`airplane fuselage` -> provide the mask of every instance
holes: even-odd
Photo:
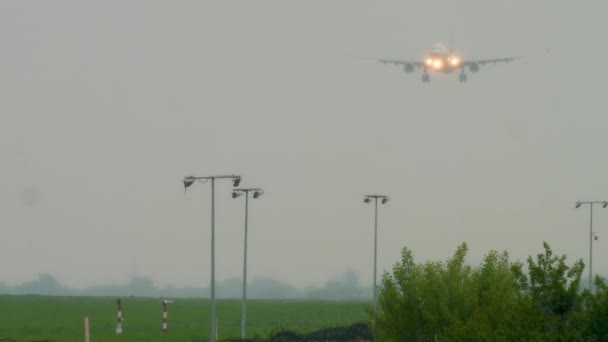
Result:
[[[424,61],[425,70],[429,70],[437,72],[450,73],[462,68],[462,60],[457,55],[452,53],[448,48],[440,44],[438,44],[433,46],[431,50],[427,55]]]

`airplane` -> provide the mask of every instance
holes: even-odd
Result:
[[[378,59],[378,61],[384,64],[391,64],[397,66],[402,66],[406,73],[412,73],[417,69],[423,69],[422,80],[423,83],[429,83],[430,79],[429,70],[436,72],[451,73],[460,69],[459,82],[467,82],[468,77],[464,70],[467,69],[474,74],[479,71],[481,66],[490,63],[495,64],[499,62],[503,62],[508,63],[520,57],[512,57],[489,59],[484,59],[470,60],[462,59],[459,55],[443,44],[434,44],[427,55],[422,61],[416,60],[404,60]]]

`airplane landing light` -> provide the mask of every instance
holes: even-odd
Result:
[[[460,61],[458,57],[453,57],[450,59],[450,63],[454,66],[458,66],[460,63]]]

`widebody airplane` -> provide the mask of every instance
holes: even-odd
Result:
[[[459,70],[459,82],[467,82],[468,78],[466,72],[467,68],[472,73],[478,72],[481,66],[490,63],[495,64],[499,62],[509,62],[519,57],[511,57],[488,59],[464,59],[443,44],[437,44],[432,47],[430,51],[423,60],[404,60],[378,59],[378,61],[384,64],[390,64],[403,67],[405,73],[412,73],[417,69],[423,69],[422,80],[423,83],[430,83],[430,71],[434,72],[451,73]]]

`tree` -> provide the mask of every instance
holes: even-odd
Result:
[[[525,301],[521,294],[520,277],[524,265],[520,262],[510,262],[508,252],[499,253],[494,250],[486,255],[482,264],[478,269],[474,270],[470,287],[474,297],[470,301],[473,308],[470,316],[453,324],[446,333],[450,340],[460,341],[464,340],[509,341],[524,340],[531,341],[539,339],[537,335],[533,333],[526,327],[530,325],[530,317],[526,314],[528,305],[524,305]]]
[[[523,290],[529,295],[535,311],[543,321],[541,326],[543,336],[549,340],[576,340],[581,339],[581,323],[583,319],[583,314],[582,310],[583,298],[580,285],[582,273],[585,266],[582,260],[578,260],[571,266],[566,265],[566,255],[559,256],[554,255],[548,243],[543,242],[544,254],[538,254],[535,261],[532,257],[528,258],[529,283]]]
[[[468,251],[468,246],[464,243],[458,247],[453,256],[444,263],[438,262],[427,262],[423,267],[423,275],[420,291],[425,304],[422,310],[423,316],[428,323],[430,336],[434,338],[443,336],[448,337],[454,334],[453,329],[463,324],[475,311],[476,304],[475,287],[472,267],[464,262]]]
[[[15,288],[14,291],[17,294],[31,294],[54,295],[61,295],[66,293],[67,291],[52,275],[45,273],[38,275],[38,279],[23,283]]]
[[[406,247],[402,251],[400,263],[396,263],[393,268],[393,274],[384,273],[381,284],[378,290],[378,311],[376,317],[372,317],[372,329],[375,339],[379,341],[416,341],[425,338],[425,321],[422,316],[423,299],[419,291],[419,283],[422,278],[421,268],[415,264],[411,251]]]
[[[590,341],[608,341],[608,287],[602,277],[596,277],[595,282],[596,291],[594,296],[589,291],[585,291],[585,297],[587,304],[587,319],[585,333],[585,337]]]

